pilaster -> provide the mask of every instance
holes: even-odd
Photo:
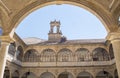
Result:
[[[113,46],[114,56],[115,56],[116,66],[118,71],[118,75],[120,78],[120,33],[119,32],[115,32],[113,33],[109,33],[107,37],[108,40],[110,40]]]
[[[0,50],[0,78],[3,78],[5,66],[6,66],[6,60],[8,51],[9,45],[12,40],[9,36],[0,36],[1,43]]]

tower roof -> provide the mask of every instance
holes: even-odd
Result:
[[[61,25],[60,21],[59,21],[53,20],[55,21],[51,21],[50,24],[52,26],[60,26]]]

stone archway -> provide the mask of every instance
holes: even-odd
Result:
[[[93,76],[89,73],[84,71],[84,72],[79,73],[77,77],[78,78],[93,78]]]
[[[23,60],[25,62],[38,62],[39,60],[39,54],[35,49],[31,49],[27,51],[26,51],[24,55]]]
[[[113,18],[115,18],[113,16],[104,9],[98,5],[97,7],[97,4],[92,3],[92,1],[90,2],[89,0],[78,0],[80,1],[76,0],[71,1],[73,0],[70,1],[74,3],[72,4],[75,4],[79,6],[80,4],[82,6],[83,5],[89,8],[86,9],[89,9],[93,11],[100,17],[102,17],[100,19],[106,24],[106,28],[108,31],[112,30],[110,31],[115,31],[116,29],[115,25],[116,27],[116,25]],[[27,5],[25,5],[27,6],[23,8],[17,12],[16,11],[17,15],[16,13],[13,17],[10,18],[13,18],[9,20],[11,20],[9,24],[10,25],[5,25],[9,27],[8,28],[10,27],[10,29],[5,31],[7,35],[13,30],[14,30],[15,26],[16,28],[17,26],[22,19],[23,18],[34,10],[43,6],[49,5],[49,3],[47,4],[47,1],[52,3],[50,3],[50,4],[54,4],[58,2],[59,5],[60,2],[58,1],[61,1],[62,4],[62,1],[60,0],[57,1],[51,2],[51,0],[50,1],[48,0],[42,0],[40,3],[40,0],[38,0],[34,1],[34,2]],[[86,4],[89,3],[90,3],[89,5]],[[91,5],[92,6],[88,6],[90,5],[91,4]],[[8,22],[6,21],[5,21],[6,23]],[[83,3],[81,2],[83,1]],[[63,3],[65,3],[64,1]],[[44,4],[45,2],[46,4]],[[93,6],[93,10],[92,8]]]
[[[26,72],[26,74],[25,72],[21,78],[37,78],[37,77],[34,73],[30,72]]]
[[[46,1],[35,1],[32,3],[28,5],[22,9],[16,14],[15,15],[11,20],[10,25],[10,31],[11,33],[12,29],[15,29],[21,21],[22,20],[29,14],[37,9],[48,5],[57,4],[68,4],[75,5],[80,7],[84,7],[82,8],[86,9],[98,17],[104,25],[106,29],[108,32],[111,31],[115,31],[118,27],[115,25],[116,23],[112,16],[113,15],[108,15],[107,11],[103,10],[105,9],[101,7],[96,3],[94,3],[90,1],[83,0],[83,1],[72,0],[70,1],[66,0],[62,1],[64,0],[61,0],[57,1],[59,0],[53,1],[48,1],[44,0]]]
[[[19,73],[17,69],[12,75],[12,78],[19,78]]]
[[[22,46],[18,46],[16,54],[16,59],[20,61],[22,61],[23,55],[23,50]]]
[[[103,71],[98,72],[98,75],[97,73],[96,78],[113,78],[111,74],[108,72],[103,70]]]
[[[55,77],[52,73],[48,72],[45,72],[41,74],[40,77],[41,78],[55,78]]]
[[[44,62],[55,62],[56,60],[56,54],[54,50],[50,49],[44,49],[41,53],[41,61]]]
[[[59,74],[58,77],[59,78],[73,78],[73,75],[71,73],[67,72],[63,72]]]
[[[97,49],[96,47],[93,51],[93,61],[109,61],[110,60],[108,52],[103,48],[99,47]]]
[[[80,48],[76,50],[75,53],[75,57],[78,62],[83,61],[91,61],[93,59],[91,59],[89,50],[85,48]]]
[[[73,56],[72,58],[73,54],[72,51],[70,49],[64,48],[60,50],[57,55],[58,59],[57,57],[57,61],[62,62],[69,62],[73,60]]]

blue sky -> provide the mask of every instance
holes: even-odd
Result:
[[[0,37],[2,34],[2,28],[0,28]]]
[[[103,25],[99,19],[94,15],[88,11],[80,7],[71,5],[63,4],[61,5],[51,5],[41,8],[37,10],[36,10],[27,16],[19,25],[16,30],[16,32],[21,38],[34,37],[40,38],[43,39],[48,39],[48,33],[50,29],[50,21],[52,21],[57,20],[61,22],[61,30],[64,36],[66,36],[68,40],[75,39],[98,39],[105,38],[107,34],[105,27]]]

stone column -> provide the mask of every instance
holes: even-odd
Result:
[[[14,60],[17,60],[17,47],[15,47],[15,49]]]
[[[107,37],[111,42],[113,46],[114,56],[115,56],[116,66],[118,71],[118,75],[120,78],[120,33],[112,33],[108,34],[108,37]]]
[[[10,78],[12,78],[12,72],[10,70]]]
[[[111,42],[113,46],[113,49],[115,57],[116,65],[118,72],[119,78],[120,76],[120,39],[115,39],[117,40],[112,40]]]
[[[20,78],[22,78],[21,74],[19,77]]]
[[[8,36],[2,37],[1,35],[0,40],[1,40],[0,53],[0,78],[3,78],[5,66],[6,66],[6,62],[7,56],[9,45],[10,41],[9,43],[10,39],[9,41],[10,38]]]
[[[96,78],[96,74],[98,74],[96,72],[98,71],[93,70],[96,68],[93,68],[91,72],[92,77],[91,75],[90,78]]]

